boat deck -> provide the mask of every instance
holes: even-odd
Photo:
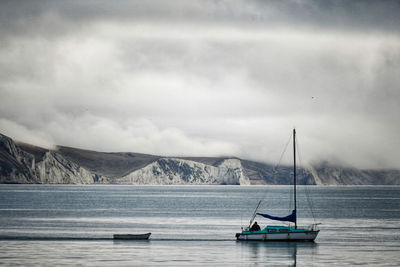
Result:
[[[304,232],[308,232],[312,231],[312,229],[300,228],[295,229],[295,228],[287,226],[268,226],[263,229],[259,231],[244,231],[243,234],[256,234],[275,233],[293,233]]]

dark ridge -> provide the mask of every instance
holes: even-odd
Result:
[[[32,154],[34,157],[36,162],[38,162],[42,160],[45,154],[45,153],[49,151],[49,149],[47,149],[29,144],[21,142],[16,142],[16,144],[19,148],[28,153]]]
[[[275,165],[264,163],[252,161],[245,160],[241,160],[242,165],[244,170],[252,183],[258,184],[263,182],[267,184],[278,185],[289,185],[293,183],[293,171],[292,166],[279,166],[275,171]],[[304,185],[314,185],[316,184],[315,180],[310,172],[303,168],[297,168],[298,172],[297,176],[297,183]]]
[[[187,160],[189,160],[205,164],[210,165],[217,167],[226,159],[234,158],[232,157],[178,157],[176,158]]]
[[[0,179],[1,183],[10,184],[14,184],[21,183],[17,180],[13,180],[15,175],[24,177],[26,180],[30,175],[30,173],[26,166],[25,166],[14,158],[10,156],[7,152],[2,149],[0,149]]]
[[[138,153],[124,153],[120,152],[112,153],[100,152],[67,147],[59,146],[57,152],[67,159],[99,175],[116,178],[124,176],[136,170],[144,167],[160,158],[159,156],[150,155]]]

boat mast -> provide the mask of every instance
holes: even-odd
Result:
[[[294,182],[293,180],[294,188],[294,209],[296,213],[296,142],[295,144],[296,136],[296,131],[294,127],[293,132],[293,142],[294,160],[293,172],[293,176]],[[295,224],[295,229],[297,229],[297,217],[296,215]]]

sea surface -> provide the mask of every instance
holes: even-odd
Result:
[[[132,186],[110,185],[0,185],[0,265],[5,266],[219,266],[348,266],[360,265],[381,266],[400,266],[400,187],[392,186],[298,186],[298,218],[300,226],[318,222],[321,231],[315,242],[241,242],[235,240],[235,233],[248,224],[259,200],[264,200],[258,211],[280,216],[288,215],[293,205],[292,186]],[[152,232],[150,241],[114,241],[111,236],[116,233],[143,233]],[[280,224],[257,216],[256,220],[262,226]]]

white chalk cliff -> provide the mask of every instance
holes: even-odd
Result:
[[[45,153],[43,160],[39,162],[35,165],[35,170],[40,183],[47,184],[61,184],[65,183],[72,184],[90,184],[94,183],[94,177],[96,176],[89,171],[83,168],[72,162],[67,160],[58,154],[53,151],[50,151]]]
[[[162,158],[141,169],[134,171],[123,177],[112,180],[116,183],[131,184],[154,184],[159,185],[182,184],[232,184],[249,185],[250,183],[249,179],[244,174],[240,160],[236,159],[226,159],[217,167],[189,160],[173,158]]]

